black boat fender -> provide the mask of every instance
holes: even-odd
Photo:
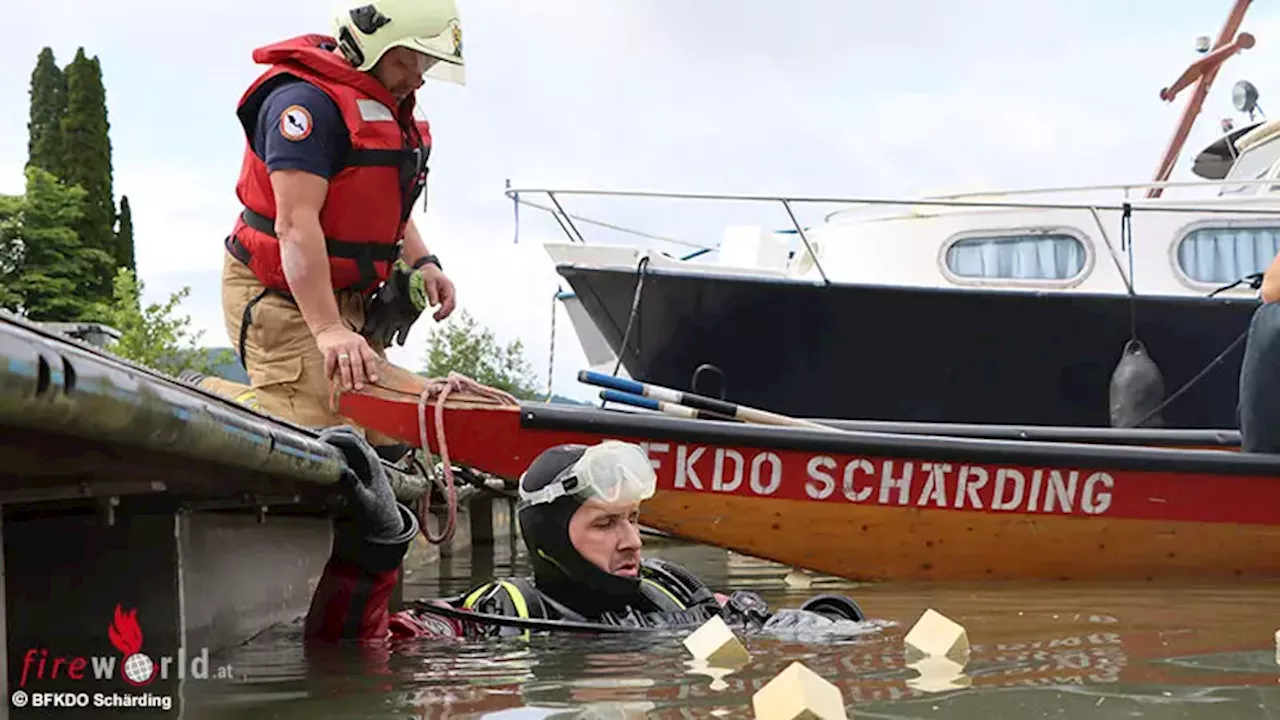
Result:
[[[1121,358],[1112,374],[1110,389],[1110,418],[1112,427],[1121,428],[1137,427],[1140,423],[1147,427],[1163,427],[1162,413],[1154,412],[1163,401],[1165,396],[1164,380],[1158,366],[1151,358],[1142,342],[1135,337],[1126,342]]]

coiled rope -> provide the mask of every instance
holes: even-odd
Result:
[[[425,386],[418,398],[419,443],[425,455],[430,455],[426,417],[427,406],[434,399],[436,441],[443,468],[443,479],[438,475],[429,461],[423,464],[423,470],[430,483],[440,488],[446,499],[448,511],[445,526],[437,536],[433,536],[428,526],[428,516],[432,493],[430,488],[424,493],[419,512],[419,521],[422,534],[431,544],[440,544],[450,541],[455,534],[457,521],[457,495],[453,470],[449,455],[444,419],[444,404],[451,394],[457,402],[478,402],[519,407],[520,403],[515,397],[504,391],[484,385],[460,373],[450,372],[446,378],[429,378],[425,380]]]

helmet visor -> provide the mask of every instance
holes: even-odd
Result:
[[[607,504],[638,503],[653,496],[656,489],[656,474],[646,453],[637,445],[614,440],[607,440],[597,445],[589,447],[575,463],[558,474],[554,481],[533,492],[525,491],[521,482],[520,499],[526,506],[552,502],[560,496],[577,495],[584,501],[594,497]]]
[[[434,36],[416,36],[407,38],[395,44],[421,53],[432,59],[425,73],[424,77],[462,85],[466,84],[462,49],[462,37],[460,25],[456,21],[449,24],[444,31]]]

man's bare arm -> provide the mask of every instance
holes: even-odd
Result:
[[[401,251],[401,259],[411,266],[420,258],[427,256],[429,252],[413,219],[411,218],[406,222]]]
[[[361,389],[365,381],[377,382],[377,357],[362,336],[343,325],[333,290],[324,236],[319,217],[329,185],[325,178],[303,171],[285,170],[270,174],[276,200],[277,214],[275,228],[280,244],[282,268],[294,299],[324,358],[326,377],[339,379],[345,389]]]
[[[283,271],[303,317],[313,335],[341,323],[331,281],[324,236],[320,221],[320,212],[327,196],[328,182],[325,178],[299,170],[281,170],[270,174],[277,211],[275,230],[279,239]]]

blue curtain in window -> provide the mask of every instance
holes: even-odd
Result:
[[[1207,283],[1222,284],[1233,282],[1245,276],[1265,270],[1280,249],[1280,228],[1264,227],[1242,227],[1238,228],[1200,228],[1188,234],[1178,246],[1177,260],[1184,273],[1194,280]]]
[[[951,271],[959,276],[976,278],[1062,280],[1074,277],[1083,269],[1085,262],[1085,248],[1077,238],[1064,235],[1030,235],[993,238],[967,238],[952,245],[947,252],[946,261]]]

